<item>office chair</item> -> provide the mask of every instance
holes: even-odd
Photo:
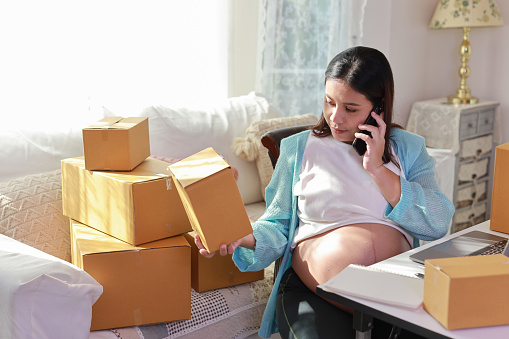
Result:
[[[300,125],[302,126],[287,127],[270,131],[262,135],[261,140],[262,145],[268,149],[268,155],[271,160],[273,168],[275,167],[280,151],[280,144],[281,140],[287,137],[297,133],[311,128],[311,125]]]
[[[262,145],[267,148],[268,154],[274,169],[280,154],[280,144],[282,139],[302,131],[310,129],[313,125],[300,125],[302,126],[289,127],[273,130],[262,135],[261,140]],[[373,325],[373,317],[358,311],[354,311],[354,319],[353,326],[356,331],[356,339],[369,339],[371,336],[371,332]],[[401,332],[401,328],[393,325],[391,332],[388,339],[394,339],[398,338]],[[274,283],[281,264],[282,258],[278,258],[274,264],[274,274],[273,283]]]

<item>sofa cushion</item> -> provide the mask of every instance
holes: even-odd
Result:
[[[48,126],[38,129],[22,125],[8,125],[7,129],[0,128],[0,160],[1,164],[0,169],[0,182],[32,174],[45,172],[55,170],[60,168],[60,161],[65,158],[83,155],[83,148],[81,127],[79,120],[71,126],[63,125],[55,122],[54,126]]]
[[[257,121],[253,122],[247,129],[243,138],[236,138],[232,147],[236,155],[249,161],[255,161],[260,178],[260,185],[261,193],[265,198],[265,189],[269,182],[272,176],[273,170],[272,164],[267,152],[267,149],[262,145],[261,140],[262,135],[270,131],[282,128],[303,125],[315,124],[319,121],[316,115],[310,113],[302,115],[289,117],[282,117]]]
[[[225,158],[227,162],[239,171],[239,177],[237,182],[244,204],[248,204],[264,200],[260,190],[260,181],[256,164],[236,155],[231,148],[234,138],[243,136],[246,130],[253,121],[281,117],[280,112],[269,104],[267,100],[261,95],[252,92],[247,95],[227,99],[223,103],[212,105],[208,108],[153,106],[147,108],[139,115],[149,117],[149,129],[151,149],[151,153],[170,158],[185,158],[207,148],[212,147]],[[114,112],[105,111],[105,115],[115,115]],[[121,111],[116,113],[121,115]]]

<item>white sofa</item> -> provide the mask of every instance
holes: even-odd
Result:
[[[87,324],[90,320],[92,304],[97,298],[102,287],[84,272],[70,264],[69,221],[62,215],[60,159],[83,155],[81,129],[86,126],[69,126],[64,129],[22,130],[0,131],[0,196],[0,243],[9,244],[0,261],[0,296],[5,297],[7,307],[0,308],[0,338],[26,338],[30,332],[38,338],[203,338],[243,338],[257,332],[263,310],[271,288],[272,270],[266,270],[264,280],[203,293],[192,292],[192,320],[87,333]],[[317,122],[317,117],[312,114],[294,117],[284,117],[259,94],[251,93],[245,96],[227,99],[223,103],[203,108],[151,106],[138,114],[149,118],[151,156],[170,161],[188,156],[212,146],[233,166],[239,170],[238,187],[251,220],[258,218],[264,210],[263,192],[273,170],[265,149],[259,141],[262,134],[271,129]],[[21,298],[29,290],[29,295],[61,292],[73,296],[60,303],[55,302],[59,298],[31,299]],[[122,116],[121,112],[105,111],[105,116]],[[45,284],[34,284],[41,276],[48,277]],[[22,271],[12,272],[14,267],[24,267]],[[79,303],[90,307],[72,308]],[[21,317],[20,314],[31,314],[37,317]],[[42,265],[46,270],[33,270]],[[59,284],[58,289],[53,285],[56,280]]]

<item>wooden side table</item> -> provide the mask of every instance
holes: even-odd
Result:
[[[450,232],[455,232],[489,219],[491,204],[491,198],[494,152],[494,126],[496,109],[500,103],[492,101],[482,101],[477,104],[447,104],[447,99],[443,99],[415,102],[412,107],[406,129],[425,138],[427,147],[446,149],[451,149],[455,155],[456,161],[454,175],[454,183],[453,202],[456,208]]]

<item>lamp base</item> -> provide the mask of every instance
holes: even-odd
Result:
[[[454,96],[449,96],[447,101],[448,101],[449,104],[475,104],[479,102],[478,98],[470,96],[468,97],[460,97],[456,95],[452,95]]]
[[[470,74],[470,69],[468,65],[469,58],[471,54],[471,46],[469,40],[470,27],[463,27],[463,40],[460,48],[461,62],[461,66],[459,70],[459,74],[461,79],[460,83],[460,87],[457,89],[456,94],[448,97],[448,103],[455,104],[474,104],[479,102],[479,100],[471,95],[471,92],[467,85],[467,78]]]

